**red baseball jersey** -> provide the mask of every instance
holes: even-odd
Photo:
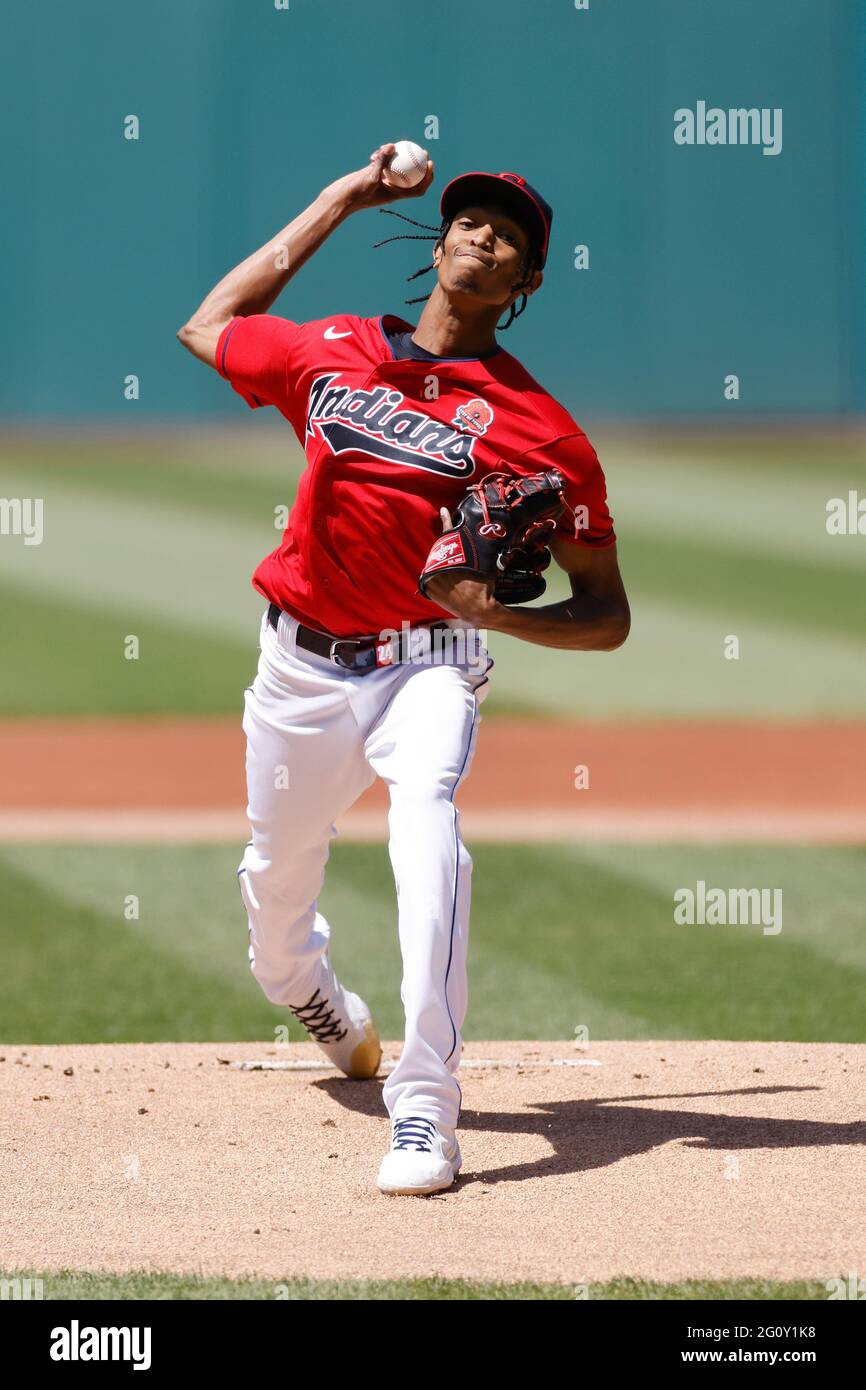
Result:
[[[497,470],[522,475],[556,467],[565,481],[564,495],[571,509],[557,524],[557,532],[577,545],[607,546],[615,540],[601,467],[591,444],[567,411],[503,348],[478,359],[397,356],[386,333],[411,332],[414,326],[391,314],[370,318],[342,314],[302,324],[268,314],[234,318],[219,335],[216,368],[252,408],[273,405],[289,420],[308,461],[281,543],[256,569],[252,583],[260,593],[306,625],[341,637],[366,635],[451,616],[417,590],[426,555],[442,530],[439,507],[455,508],[470,484]]]

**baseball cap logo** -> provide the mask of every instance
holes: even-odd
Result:
[[[487,402],[480,398],[474,398],[458,408],[451,422],[452,423],[477,436],[483,435],[492,423],[494,418],[494,412]]]

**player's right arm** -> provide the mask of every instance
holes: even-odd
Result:
[[[386,166],[395,149],[394,143],[385,143],[372,153],[367,167],[344,176],[325,188],[312,204],[275,236],[233,269],[213,288],[196,311],[177,333],[178,339],[196,358],[216,368],[216,347],[223,329],[235,317],[267,313],[284,287],[341,222],[354,212],[383,205],[401,198],[422,196],[430,186],[434,172],[431,160],[421,183],[409,188],[398,188],[389,183]]]

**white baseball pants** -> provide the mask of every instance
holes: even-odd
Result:
[[[263,615],[257,676],[245,699],[246,768],[251,835],[238,874],[248,915],[251,971],[272,1003],[302,1005],[313,995],[332,928],[316,907],[337,819],[379,775],[390,790],[389,851],[395,879],[403,971],[401,995],[405,1016],[405,1041],[400,1061],[384,1082],[383,1097],[390,1116],[422,1115],[455,1128],[463,1097],[455,1075],[462,1050],[461,1031],[467,1007],[467,957],[472,861],[461,840],[455,790],[469,770],[492,660],[480,642],[433,663],[421,659],[355,676],[296,646],[297,621],[283,612],[276,632]],[[451,625],[468,638],[471,630],[455,619]]]

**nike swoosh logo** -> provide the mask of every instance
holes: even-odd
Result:
[[[344,332],[338,332],[333,326],[329,326],[325,331],[323,335],[325,339],[332,340],[351,336],[351,330]]]

